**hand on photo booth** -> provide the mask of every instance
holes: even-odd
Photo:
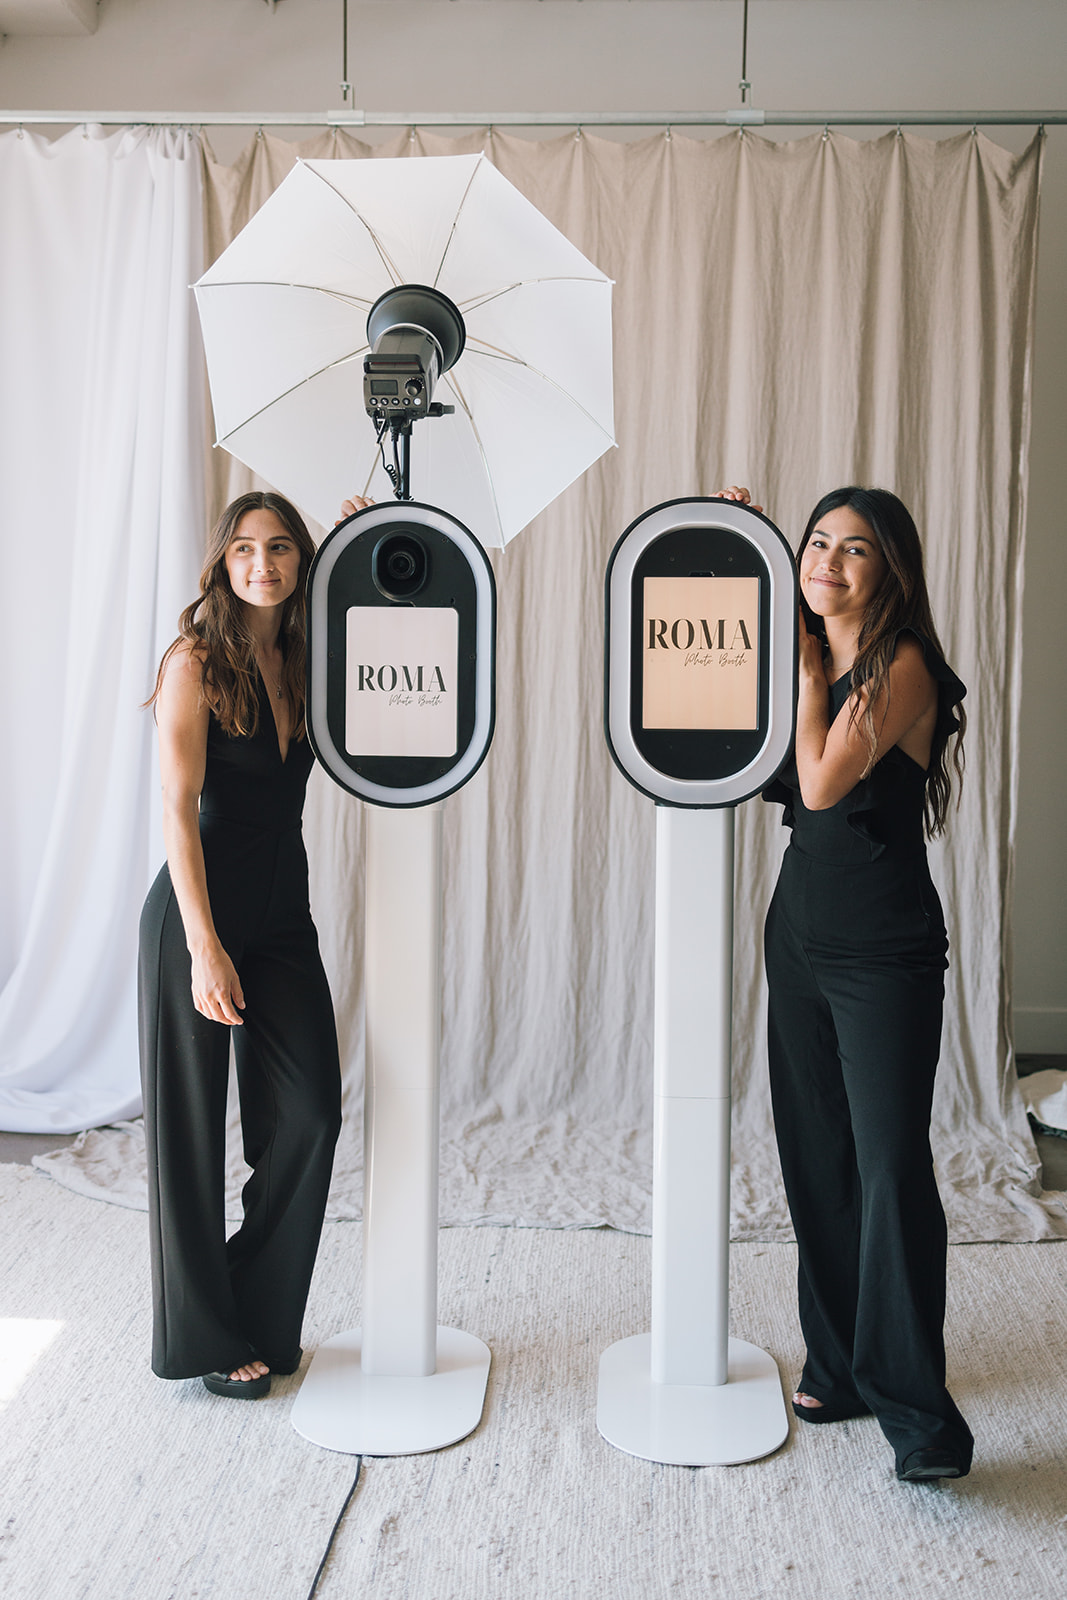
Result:
[[[736,501],[750,506],[754,511],[763,513],[763,505],[753,504],[751,500],[751,494],[748,488],[741,486],[731,486],[725,489],[716,492],[713,498]]]
[[[349,517],[375,503],[373,498],[356,495],[342,502],[342,515],[336,520],[334,525],[337,526]]]

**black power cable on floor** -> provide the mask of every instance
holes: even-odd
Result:
[[[305,1600],[313,1600],[329,1558],[340,1527],[360,1481],[364,1456],[360,1455],[357,1459],[357,1466],[355,1476],[332,1530],[325,1550]]]

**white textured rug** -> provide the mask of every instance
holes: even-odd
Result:
[[[505,1226],[573,1229],[606,1226],[637,1233],[651,1232],[652,1138],[646,1131],[600,1123],[587,1124],[563,1115],[533,1123],[508,1119],[493,1106],[442,1131],[439,1217],[443,1226]],[[1040,1191],[1036,1153],[1029,1169],[1018,1160],[995,1170],[988,1160],[959,1150],[943,1164],[938,1174],[954,1242],[1002,1240],[1031,1241],[1067,1236],[1067,1195]],[[143,1124],[138,1120],[83,1133],[72,1146],[33,1158],[37,1168],[78,1194],[141,1210],[147,1209]],[[732,1179],[732,1237],[736,1240],[787,1241],[793,1238],[774,1149],[753,1148],[735,1133]],[[328,1211],[330,1220],[359,1218],[362,1199],[362,1132],[359,1114],[347,1116],[338,1149]],[[235,1219],[241,1216],[240,1192],[248,1170],[242,1161],[236,1107],[232,1105],[228,1134],[227,1215]]]
[[[470,1439],[430,1456],[367,1460],[317,1600],[883,1600],[1062,1600],[1067,1591],[1067,1384],[1063,1368],[1067,1254],[1056,1245],[976,1245],[950,1251],[949,1365],[952,1388],[979,1439],[971,1477],[938,1487],[897,1484],[889,1450],[873,1420],[796,1431],[773,1457],[743,1467],[696,1469],[660,1467],[621,1454],[599,1438],[594,1420],[597,1361],[604,1346],[647,1325],[648,1240],[610,1230],[554,1230],[450,1229],[441,1235],[441,1318],[488,1340],[494,1360],[484,1421]],[[278,1383],[270,1399],[253,1404],[211,1398],[198,1383],[160,1383],[147,1370],[149,1323],[145,1218],[134,1211],[91,1203],[24,1167],[0,1167],[4,1227],[0,1458],[0,1588],[5,1600],[303,1600],[355,1471],[354,1459],[312,1447],[290,1428],[287,1411],[302,1375]],[[792,1245],[747,1245],[733,1250],[732,1329],[772,1352],[787,1383],[802,1355],[794,1310]],[[306,1347],[358,1321],[359,1228],[328,1224],[305,1325]]]

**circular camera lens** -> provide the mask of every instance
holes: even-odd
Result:
[[[382,538],[374,550],[372,562],[372,574],[375,585],[387,598],[395,600],[408,599],[422,589],[428,579],[430,567],[429,553],[421,540],[412,534],[392,533]]]
[[[416,570],[416,563],[413,554],[407,549],[398,549],[391,552],[387,558],[386,567],[389,578],[394,581],[404,582],[412,578]]]

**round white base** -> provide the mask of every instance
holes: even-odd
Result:
[[[458,1441],[473,1431],[481,1418],[492,1352],[483,1341],[464,1331],[438,1326],[435,1372],[428,1376],[381,1376],[362,1373],[360,1328],[337,1335],[317,1350],[292,1408],[291,1419],[295,1430],[313,1443],[343,1453],[391,1456],[428,1452]]]
[[[789,1426],[778,1370],[772,1357],[749,1343],[731,1338],[728,1347],[728,1383],[716,1386],[660,1384],[651,1381],[651,1334],[643,1334],[620,1341],[606,1349],[600,1359],[596,1426],[607,1442],[633,1455],[659,1463],[683,1465],[719,1465],[753,1461],[774,1452],[788,1436]]]

